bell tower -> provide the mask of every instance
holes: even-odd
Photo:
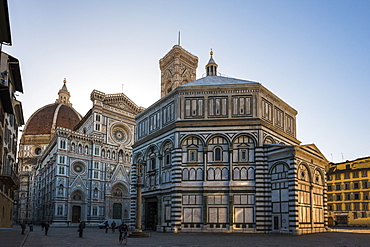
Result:
[[[174,45],[172,48],[159,62],[161,73],[161,97],[163,97],[179,86],[191,81],[196,80],[196,70],[198,66],[198,57],[192,54],[185,50],[179,45]]]

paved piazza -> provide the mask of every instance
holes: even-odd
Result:
[[[197,234],[199,233],[188,234],[180,233],[176,234],[172,233],[163,233],[153,232],[149,238],[137,239],[129,238],[126,246],[174,247],[192,247],[215,246],[231,247],[244,246],[252,247],[253,246],[285,246],[312,246],[361,247],[370,246],[370,232],[367,228],[349,229],[338,229],[327,233],[313,234],[297,236],[277,234],[229,234],[209,233]],[[103,230],[96,228],[86,228],[84,232],[84,237],[79,239],[78,235],[77,228],[55,228],[51,227],[47,237],[41,229],[40,226],[36,226],[32,232],[27,231],[26,235],[20,235],[20,230],[17,225],[13,230],[0,230],[0,246],[9,247],[15,246],[34,247],[45,246],[49,247],[54,246],[58,247],[75,246],[89,246],[93,247],[104,246],[124,246],[118,243],[118,232],[113,233],[110,231],[107,233]]]

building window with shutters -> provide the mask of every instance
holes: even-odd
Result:
[[[356,182],[354,183],[353,184],[353,188],[355,189],[359,189],[359,184],[360,183]]]
[[[367,170],[363,170],[362,173],[362,177],[367,177]]]

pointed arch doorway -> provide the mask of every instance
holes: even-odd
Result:
[[[124,184],[120,183],[116,183],[112,188],[112,194],[110,208],[110,214],[111,218],[116,219],[120,219],[124,221],[128,221],[129,219],[129,214],[128,214],[130,206],[130,198],[127,187]]]

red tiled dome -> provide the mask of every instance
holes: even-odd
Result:
[[[51,134],[56,127],[62,127],[72,129],[79,123],[81,119],[81,115],[75,110],[70,106],[60,103],[55,103],[53,104],[47,105],[43,107],[38,110],[31,116],[26,125],[23,134],[29,135],[46,134]]]

